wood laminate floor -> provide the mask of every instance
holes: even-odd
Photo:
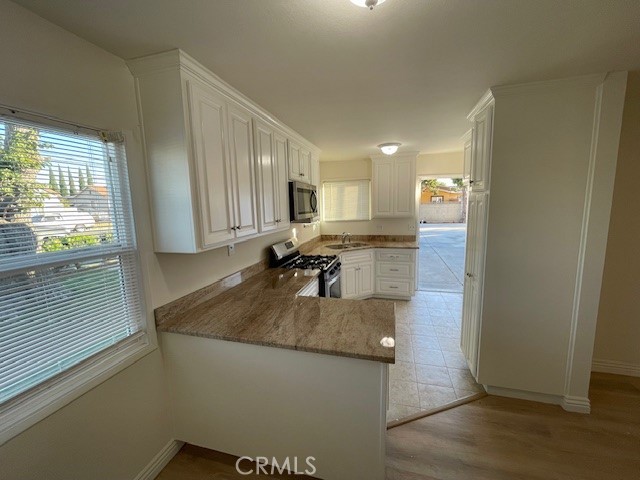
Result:
[[[589,415],[569,413],[556,406],[492,396],[389,430],[387,436],[387,480],[394,480],[603,480],[640,480],[640,379],[593,373],[590,393],[593,412]]]
[[[640,378],[593,374],[591,388],[592,413],[588,415],[569,413],[556,406],[492,396],[391,429],[387,434],[387,480],[640,480]],[[249,478],[234,471],[235,457],[187,445],[170,461],[157,480],[201,480]],[[270,477],[261,474],[260,478],[301,478],[285,475]]]

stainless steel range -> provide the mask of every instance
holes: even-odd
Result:
[[[340,280],[341,263],[336,255],[302,255],[299,251],[299,241],[295,237],[271,246],[271,266],[279,268],[316,269],[321,271],[319,278],[319,295],[326,297],[339,298],[341,289]]]

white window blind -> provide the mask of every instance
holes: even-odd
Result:
[[[0,116],[0,404],[11,400],[47,380],[90,361],[111,347],[115,351],[128,340],[143,338],[144,327],[137,258],[124,147],[121,135],[100,133],[87,130],[75,131],[54,127],[49,124]]]
[[[370,220],[370,180],[348,180],[346,181],[323,182],[323,203],[324,221],[331,221]]]

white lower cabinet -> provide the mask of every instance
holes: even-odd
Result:
[[[415,292],[416,278],[416,251],[411,249],[379,249],[376,253],[376,277],[375,294],[377,297],[406,298],[410,298]]]
[[[341,268],[341,294],[342,298],[363,298],[372,296],[374,292],[374,257],[373,250],[369,249],[343,253],[341,256],[342,267]]]
[[[369,249],[342,253],[341,258],[342,265],[341,276],[341,291],[342,297],[347,299],[376,297],[387,298],[409,298],[415,293],[416,275],[416,254],[414,250],[404,249]]]

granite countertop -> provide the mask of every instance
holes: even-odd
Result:
[[[297,293],[318,275],[318,270],[267,269],[247,279],[238,285],[179,314],[157,325],[158,332],[167,332],[318,353],[349,357],[388,363],[395,363],[395,349],[381,346],[380,342],[383,337],[395,337],[395,309],[393,301],[381,300],[355,300],[297,296]]]
[[[300,250],[302,254],[317,255],[338,255],[345,252],[375,248],[406,249],[418,249],[420,244],[416,241],[391,241],[374,239],[356,240],[352,240],[352,243],[365,243],[366,245],[344,249],[330,249],[326,245],[340,244],[342,243],[340,239],[334,239],[332,240],[323,240],[315,243],[307,247],[303,245]]]

